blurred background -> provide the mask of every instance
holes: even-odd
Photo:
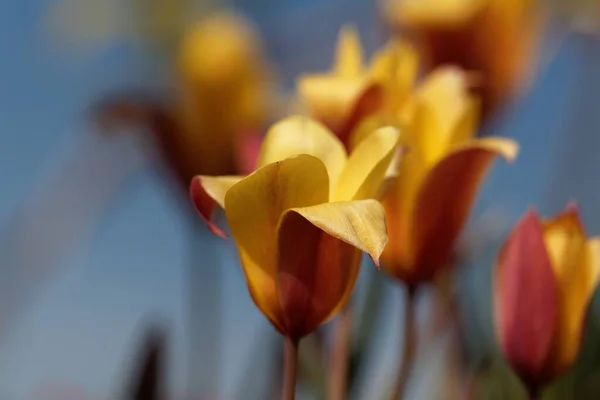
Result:
[[[165,390],[169,399],[270,399],[277,390],[280,353],[278,336],[250,300],[233,242],[213,236],[193,213],[182,183],[187,173],[177,162],[184,157],[153,132],[148,115],[139,116],[129,100],[140,99],[146,110],[173,99],[177,51],[183,30],[218,9],[233,10],[255,29],[269,67],[268,84],[274,85],[279,107],[293,97],[294,79],[303,72],[329,70],[339,28],[348,21],[357,27],[367,54],[386,42],[389,33],[378,2],[371,0],[105,0],[4,0],[0,5],[0,181],[2,185],[0,200],[0,400],[126,399],[130,379],[136,379],[137,361],[144,352],[149,331],[159,330],[163,336]],[[485,125],[482,132],[516,138],[522,150],[515,165],[496,164],[479,197],[468,233],[485,226],[491,238],[506,230],[533,203],[544,214],[553,214],[571,199],[577,199],[590,235],[600,235],[600,167],[597,162],[600,122],[600,36],[595,35],[598,2],[554,2],[546,5],[553,15],[539,45],[539,64],[527,90],[502,106]],[[373,279],[379,282],[378,308],[369,307],[368,352],[353,385],[352,399],[377,399],[388,382],[397,352],[400,320],[398,286],[385,279],[366,261],[358,285],[358,298],[366,297]],[[488,301],[490,256],[483,250],[459,278],[467,322],[470,351],[484,353],[494,344],[488,310],[475,305]],[[439,373],[437,360],[447,348],[443,339],[426,350],[411,386],[410,399],[445,398],[431,392],[430,378]],[[302,399],[319,398],[319,372],[325,367],[314,351],[319,349],[320,339],[308,340],[301,358],[315,367],[303,372]],[[113,94],[126,105],[114,111],[143,124],[113,124],[107,130],[93,110]],[[277,109],[254,126],[258,131],[282,114]],[[590,325],[600,320],[600,308],[593,307]],[[430,303],[424,299],[419,310],[423,316],[430,312]]]

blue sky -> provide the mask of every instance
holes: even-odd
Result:
[[[90,236],[85,236],[76,250],[49,277],[22,309],[17,319],[5,327],[0,342],[0,398],[10,400],[26,399],[35,387],[47,381],[72,382],[97,395],[108,395],[119,388],[119,379],[140,333],[139,328],[149,315],[167,316],[172,324],[172,352],[171,385],[178,388],[186,385],[187,322],[186,297],[190,245],[189,224],[181,217],[170,191],[153,172],[144,171],[133,174],[115,195]],[[38,22],[49,2],[37,0],[26,2],[11,0],[0,4],[0,74],[3,83],[0,92],[0,177],[3,189],[0,198],[0,221],[7,227],[11,217],[38,182],[43,182],[49,169],[75,157],[76,150],[92,132],[84,120],[85,105],[105,89],[143,81],[136,56],[128,47],[117,43],[85,58],[51,48]],[[522,150],[516,165],[508,167],[499,162],[482,191],[475,215],[482,213],[491,203],[500,205],[511,222],[534,202],[545,212],[554,212],[570,198],[579,198],[590,232],[600,234],[600,214],[595,211],[600,195],[596,188],[577,179],[582,170],[590,180],[595,153],[590,151],[567,167],[561,155],[584,149],[600,115],[578,103],[569,102],[577,96],[589,99],[598,91],[598,80],[590,80],[585,92],[575,92],[576,76],[582,73],[580,42],[566,43],[525,104],[517,105],[493,127],[495,133],[519,138]],[[208,263],[214,259],[223,283],[224,319],[221,368],[224,388],[232,389],[257,346],[268,348],[272,330],[251,303],[231,243],[211,237],[206,231],[196,232],[198,258]],[[285,40],[298,44],[311,41],[293,30],[299,23],[289,22],[288,30],[280,32],[283,22],[263,26],[273,57],[282,61],[284,76],[293,76],[299,68],[326,67],[330,45],[303,57],[285,49]],[[396,345],[396,317],[389,318],[381,333],[379,368],[393,362],[393,353],[384,349]],[[339,25],[333,24],[310,34],[323,36],[332,44]],[[127,143],[117,142],[101,150],[107,152],[129,151]],[[348,15],[367,9],[367,1],[355,0]],[[587,122],[576,132],[571,131],[573,114]],[[257,369],[269,359],[267,353],[255,360]],[[395,295],[386,305],[391,311],[399,304]],[[10,263],[5,254],[0,254],[0,268]],[[375,44],[377,34],[371,33],[365,42]],[[386,375],[373,373],[372,385]],[[359,27],[373,21],[363,15]]]

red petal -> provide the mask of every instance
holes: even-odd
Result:
[[[544,382],[544,364],[549,357],[554,333],[558,322],[558,300],[557,285],[544,242],[542,224],[535,210],[531,210],[521,220],[515,228],[502,248],[499,257],[496,273],[495,314],[497,334],[504,356],[527,385],[538,385]]]
[[[192,179],[190,186],[190,197],[197,211],[207,224],[208,227],[214,234],[223,238],[227,238],[229,236],[212,221],[212,216],[217,204],[205,191],[198,176]]]

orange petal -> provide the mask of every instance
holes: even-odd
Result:
[[[431,279],[437,270],[449,261],[454,243],[465,223],[481,183],[496,156],[500,155],[510,162],[515,158],[519,147],[513,140],[498,138],[487,138],[471,142],[471,144],[458,148],[443,158],[426,176],[415,200],[415,209],[412,226],[414,261],[419,270],[415,271],[420,279]]]
[[[351,245],[326,233],[311,223],[303,216],[295,212],[289,212],[282,218],[279,234],[277,287],[278,286],[279,299],[285,322],[283,333],[294,338],[300,338],[312,332],[344,304],[352,291],[358,274],[361,257],[361,252]]]
[[[527,385],[534,387],[544,383],[548,378],[545,374],[546,363],[552,350],[553,336],[558,323],[558,295],[556,283],[543,237],[542,225],[536,212],[532,210],[523,217],[512,232],[500,252],[495,277],[495,323],[497,336],[504,356]]]

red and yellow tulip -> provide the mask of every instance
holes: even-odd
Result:
[[[257,171],[245,177],[195,177],[191,185],[191,196],[198,210],[215,233],[225,235],[210,219],[214,202],[224,208],[230,229],[237,246],[251,296],[257,305],[278,331],[291,338],[298,339],[311,332],[334,315],[345,303],[353,289],[360,263],[361,251],[366,252],[377,262],[387,241],[384,209],[377,199],[397,151],[399,133],[393,128],[381,128],[365,139],[348,157],[342,143],[325,126],[308,118],[293,116],[273,125],[264,139]]]
[[[518,152],[518,145],[510,139],[489,137],[484,139],[474,139],[478,120],[478,102],[467,92],[468,82],[467,76],[463,71],[453,68],[444,68],[433,72],[417,90],[401,112],[401,117],[407,124],[407,129],[403,131],[402,140],[407,149],[400,163],[399,175],[383,202],[386,210],[388,231],[390,241],[382,256],[383,266],[393,276],[409,284],[415,284],[432,279],[438,270],[449,263],[455,241],[465,223],[479,186],[492,162],[499,155],[512,162]]]
[[[310,116],[322,122],[336,134],[348,148],[352,148],[351,135],[363,119],[373,114],[392,108],[408,98],[416,77],[418,64],[416,55],[412,48],[403,42],[394,40],[374,55],[368,66],[365,63],[359,36],[355,29],[346,25],[340,32],[335,61],[330,72],[301,75],[297,82],[297,89],[300,101]]]
[[[425,66],[430,71],[442,65],[456,65],[467,70],[478,72],[481,80],[478,92],[482,99],[484,117],[517,90],[527,86],[537,58],[537,52],[544,16],[537,0],[459,0],[455,1],[435,0],[384,0],[384,13],[389,22],[400,30],[407,31],[414,39]]]
[[[600,238],[588,238],[579,217],[577,209],[573,204],[551,220],[541,220],[535,209],[529,211],[517,224],[502,247],[497,260],[494,278],[495,294],[495,324],[498,341],[506,359],[529,387],[535,389],[555,379],[573,364],[579,352],[588,307],[600,276]]]
[[[104,100],[98,107],[98,115],[104,123],[111,125],[136,123],[145,125],[150,129],[167,164],[187,189],[191,178],[198,173],[213,174],[222,174],[252,171],[256,164],[260,139],[259,134],[270,115],[271,97],[269,69],[265,61],[258,35],[248,22],[232,14],[218,13],[206,17],[190,28],[183,37],[178,54],[177,89],[172,101],[158,102],[147,97],[133,97],[127,94]]]

